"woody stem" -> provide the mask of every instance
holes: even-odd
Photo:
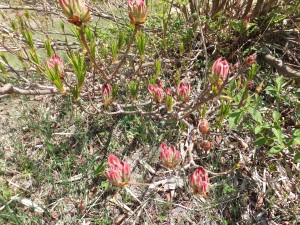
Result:
[[[207,171],[208,173],[214,175],[213,177],[210,177],[210,179],[213,179],[223,175],[226,175],[233,172],[236,168],[232,168],[224,172],[219,173],[215,173],[210,171]]]
[[[127,46],[127,48],[120,62],[119,62],[111,76],[112,80],[115,77],[118,71],[123,64],[124,64],[131,47],[132,44],[137,33],[137,31],[142,27],[139,25],[135,25],[134,31],[131,37]]]
[[[79,31],[80,35],[80,38],[83,44],[85,49],[86,49],[88,56],[93,64],[101,73],[103,77],[103,79],[107,81],[108,79],[108,78],[101,67],[97,64],[95,59],[91,52],[87,42],[83,28],[83,26],[81,26]],[[94,72],[93,78],[93,82],[95,82],[95,74]]]

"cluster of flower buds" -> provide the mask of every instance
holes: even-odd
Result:
[[[257,54],[255,53],[245,58],[246,65],[247,64],[250,66],[256,62]]]
[[[106,83],[107,84],[103,84],[101,88],[101,92],[103,97],[103,103],[104,107],[108,106],[113,100],[114,98],[113,93],[113,89],[110,84]]]
[[[180,161],[180,153],[178,150],[177,151],[173,145],[168,146],[167,143],[163,142],[160,147],[160,156],[162,163],[165,167],[172,168],[174,168]]]
[[[59,0],[59,3],[63,13],[67,18],[69,22],[79,27],[84,23],[85,23],[89,22],[91,17],[90,14],[89,8],[86,6],[85,1],[86,0]]]
[[[222,83],[222,81],[226,80],[229,72],[229,64],[226,60],[221,57],[220,57],[213,63],[212,70],[213,75],[212,76],[213,80],[212,78],[213,83],[219,83],[220,81],[219,82],[220,78]]]
[[[128,3],[128,7],[129,17],[131,21],[131,24],[138,25],[143,24],[146,22],[147,16],[147,8],[145,3],[144,0],[129,0]]]
[[[161,103],[165,98],[165,106],[168,111],[168,112],[172,112],[173,108],[176,103],[175,98],[174,100],[172,89],[168,88],[164,91],[164,86],[161,80],[157,80],[157,84],[156,85],[148,84],[148,89],[153,99],[156,103]],[[180,82],[180,83],[177,88],[177,99],[179,103],[180,105],[189,101],[190,97],[191,90],[190,85],[184,82]]]
[[[205,198],[207,192],[209,188],[209,180],[208,175],[206,171],[203,167],[199,166],[190,176],[189,179],[190,185],[194,192],[194,194],[202,194]]]
[[[123,187],[129,183],[130,179],[130,167],[128,163],[126,162],[121,161],[113,154],[108,157],[108,162],[109,168],[105,173],[107,179],[115,186],[119,187]]]
[[[64,76],[64,72],[63,74],[64,69],[63,62],[59,55],[58,54],[54,54],[52,55],[50,60],[46,61],[46,66],[47,64],[48,69],[53,70],[53,71],[57,69],[59,73],[61,78],[65,77]]]
[[[164,97],[164,91],[162,86],[158,84],[154,86],[155,85],[149,84],[148,85],[148,89],[150,93],[152,96],[153,100],[157,103],[161,103],[163,101]]]

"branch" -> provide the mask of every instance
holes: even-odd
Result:
[[[125,62],[131,47],[131,45],[132,45],[136,35],[138,31],[141,27],[142,26],[137,25],[136,24],[132,35],[127,46],[127,48],[121,60],[116,67],[110,78],[113,79],[114,79],[117,73],[120,68]]]
[[[300,72],[295,70],[284,64],[282,60],[276,58],[272,55],[270,50],[266,47],[262,47],[263,58],[265,62],[276,69],[281,74],[287,77],[300,81]]]
[[[27,90],[16,87],[15,88],[12,84],[8,83],[9,84],[6,84],[2,87],[0,89],[0,95],[13,94],[13,93],[17,94],[26,95],[45,95],[58,93],[57,89],[45,90],[38,90],[40,89],[34,90]]]

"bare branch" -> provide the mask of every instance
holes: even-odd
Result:
[[[272,55],[270,50],[266,47],[264,46],[262,49],[263,54],[263,58],[265,62],[276,69],[281,74],[287,77],[300,81],[300,72],[295,70],[284,64],[282,60],[276,58]]]
[[[13,93],[17,94],[26,95],[45,95],[58,93],[58,90],[53,88],[54,89],[42,90],[37,89],[35,90],[29,90],[23,89],[16,87],[15,88],[12,84],[8,83],[9,84],[6,84],[2,87],[0,89],[0,95],[13,94]]]

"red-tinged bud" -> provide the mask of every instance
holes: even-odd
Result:
[[[83,23],[89,22],[91,17],[90,14],[89,8],[85,5],[85,0],[59,0],[59,3],[63,13],[67,18],[69,22],[75,25],[80,27],[82,24]]]
[[[59,73],[61,78],[65,77],[64,76],[64,69],[63,62],[62,60],[58,54],[54,54],[52,55],[50,60],[46,61],[46,66],[47,64],[48,69],[53,70],[57,67]]]
[[[257,54],[255,53],[245,58],[245,62],[250,66],[256,62]]]
[[[203,150],[207,152],[211,149],[212,145],[212,142],[211,142],[207,140],[202,140],[200,145]]]
[[[143,24],[146,22],[147,16],[147,8],[145,2],[144,4],[144,0],[129,0],[128,3],[128,14],[132,24],[137,25]]]
[[[198,127],[200,132],[204,135],[209,133],[210,127],[210,126],[207,120],[205,119],[201,119],[199,122],[199,123]]]
[[[103,98],[103,104],[105,107],[109,105],[113,100],[113,90],[110,84],[103,84],[101,88],[101,90]]]
[[[251,19],[250,15],[248,15],[244,17],[243,22],[245,28],[247,29],[248,27],[249,22],[250,24]]]
[[[253,26],[254,25],[256,24],[252,23],[251,22],[251,15],[250,14],[246,16],[245,16],[243,20],[243,25],[245,30],[247,30]]]
[[[199,166],[190,176],[189,179],[190,185],[194,192],[194,194],[201,194],[204,196],[206,196],[206,192],[208,191],[209,187],[209,180],[208,175],[206,171],[203,167]]]
[[[148,84],[148,89],[150,93],[152,96],[153,100],[157,103],[161,103],[163,101],[164,97],[164,90],[160,87],[156,85],[156,86],[151,85],[153,84]]]
[[[120,161],[115,155],[111,154],[108,158],[108,163],[110,167],[111,168],[116,169],[120,169],[121,167],[121,163]]]
[[[123,187],[129,183],[130,179],[130,167],[128,163],[126,162],[121,161],[113,154],[109,156],[108,161],[109,168],[110,169],[106,170],[105,174],[107,178],[114,186]]]
[[[170,88],[169,88],[165,91],[166,95],[171,96],[172,96],[172,92]]]
[[[228,62],[221,57],[214,62],[212,67],[213,77],[221,78],[222,80],[226,80],[227,77],[229,72],[229,66]]]
[[[177,88],[177,93],[178,101],[182,102],[180,103],[185,103],[189,101],[191,90],[190,85],[183,82],[180,82],[180,83]]]
[[[165,142],[163,142],[160,147],[160,157],[163,165],[169,168],[174,168],[180,161],[180,152],[176,150],[174,146],[170,145],[169,147]]]

